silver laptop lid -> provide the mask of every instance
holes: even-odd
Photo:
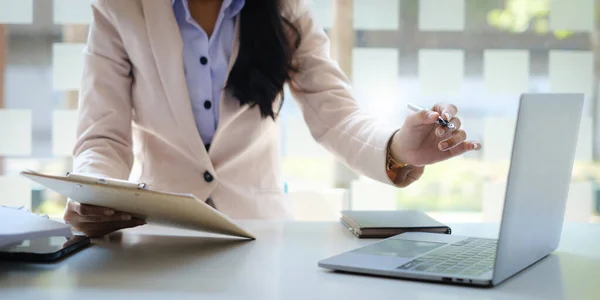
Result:
[[[521,97],[514,140],[498,246],[493,279],[493,284],[497,284],[539,260],[556,249],[560,239],[564,217],[566,202],[570,185],[576,147],[582,115],[584,96],[580,94],[526,94]]]

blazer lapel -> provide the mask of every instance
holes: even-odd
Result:
[[[183,44],[178,25],[172,10],[172,0],[141,0],[143,9],[149,41],[161,82],[166,94],[173,118],[182,140],[186,141],[193,159],[199,162],[207,159],[205,148],[197,129],[189,96],[184,72],[183,59]]]

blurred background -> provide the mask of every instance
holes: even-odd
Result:
[[[477,139],[483,142],[483,151],[428,167],[423,178],[406,189],[396,189],[358,176],[342,165],[312,139],[292,95],[286,90],[284,107],[280,120],[283,169],[287,194],[296,218],[305,221],[337,220],[342,209],[392,210],[397,209],[421,209],[443,222],[467,222],[498,221],[501,215],[519,95],[525,92],[585,92],[586,100],[566,214],[567,221],[600,222],[600,124],[599,76],[600,46],[599,0],[312,0],[313,16],[331,38],[332,54],[354,83],[354,95],[365,110],[399,127],[408,112],[405,108],[408,101],[428,106],[438,102],[450,102],[456,104],[470,139]],[[0,0],[0,150],[0,205],[23,206],[39,213],[61,216],[66,199],[19,176],[20,170],[27,169],[53,174],[63,174],[71,169],[71,150],[75,140],[78,88],[81,77],[82,53],[92,15],[89,0]],[[560,125],[561,120],[548,120],[548,130]],[[142,162],[136,162],[134,173]]]

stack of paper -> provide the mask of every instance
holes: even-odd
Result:
[[[72,232],[71,227],[66,224],[51,220],[47,218],[33,214],[29,212],[0,206],[0,248],[23,241],[53,236],[59,236],[72,237]]]

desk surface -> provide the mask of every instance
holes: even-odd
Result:
[[[0,267],[0,299],[197,299],[362,299],[598,299],[600,289],[600,224],[567,224],[564,229],[560,248],[550,256],[495,288],[473,288],[332,272],[317,267],[317,260],[370,243],[375,240],[358,240],[337,223],[285,223],[252,221],[241,224],[259,237],[256,241],[243,241],[203,236],[198,233],[146,226],[116,234],[94,241],[94,245],[56,264],[40,265],[3,263]],[[452,234],[496,238],[498,231],[497,224],[454,224]]]

